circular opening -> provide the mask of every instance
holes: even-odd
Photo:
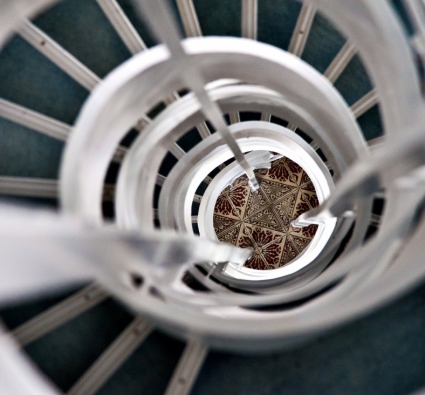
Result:
[[[256,270],[272,270],[286,265],[298,257],[310,243],[317,231],[317,225],[313,225],[303,228],[295,228],[290,223],[303,213],[317,207],[319,203],[315,188],[310,178],[300,165],[286,157],[272,161],[270,168],[265,168],[254,171],[260,186],[256,192],[250,189],[246,175],[239,177],[230,185],[223,190],[216,201],[214,209],[214,229],[218,239],[242,248],[253,248],[253,253],[250,259],[245,263],[244,267]]]
[[[291,187],[301,187],[294,181],[299,177],[304,177],[305,193],[299,197],[305,200],[304,211],[299,207],[285,218],[281,218],[267,234],[271,239],[263,244],[262,249],[275,238],[285,245],[287,233],[291,232],[288,249],[293,251],[286,252],[287,257],[282,260],[283,248],[278,253],[274,251],[273,263],[258,262],[258,254],[254,254],[252,261],[244,265],[239,265],[229,262],[223,270],[222,275],[232,281],[232,279],[255,281],[268,280],[290,276],[316,261],[332,234],[336,223],[336,218],[330,218],[308,229],[298,228],[289,229],[291,221],[303,212],[308,211],[324,201],[328,197],[333,186],[333,180],[325,164],[312,147],[292,131],[281,126],[262,122],[246,122],[239,125],[232,125],[231,128],[236,134],[240,133],[249,135],[246,139],[238,136],[238,140],[251,167],[257,170],[259,178],[263,180],[263,187],[269,189],[267,198],[260,192],[250,197],[261,201],[253,203],[258,206],[257,214],[269,214],[269,210],[284,209],[288,207],[274,207],[275,204],[290,204],[290,193],[287,197],[289,201],[285,201],[284,196],[280,190],[285,184],[277,182],[275,172],[288,172],[288,184],[286,188],[289,194]],[[229,186],[245,188],[242,181],[242,169],[235,163],[231,163],[216,175],[203,194],[197,217],[199,232],[201,236],[234,244],[231,236],[237,237],[240,242],[241,230],[251,232],[242,246],[256,247],[252,239],[260,237],[260,230],[249,226],[241,226],[237,235],[228,234],[226,238],[219,238],[223,235],[215,216],[216,204],[220,201],[219,197]],[[228,156],[210,162],[211,167],[215,167]],[[190,182],[197,183],[201,176],[194,177],[190,174]],[[233,226],[237,226],[237,218],[233,217],[234,222]],[[249,225],[257,226],[261,220]],[[309,241],[304,239],[310,231]],[[256,268],[250,264],[256,260]],[[203,166],[203,170],[206,175],[208,170]],[[302,202],[296,201],[291,203],[297,205]],[[246,189],[247,198],[250,190]],[[204,157],[205,162],[210,157]],[[270,168],[268,175],[266,168]],[[284,236],[281,240],[278,236]],[[261,133],[261,137],[256,136]]]

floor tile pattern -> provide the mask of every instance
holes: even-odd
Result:
[[[294,228],[290,225],[291,221],[303,213],[318,205],[318,199],[313,185],[309,177],[299,165],[286,157],[273,162],[270,169],[263,169],[255,171],[260,186],[259,190],[254,192],[250,190],[246,176],[239,177],[233,184],[222,191],[217,200],[214,212],[214,228],[219,240],[244,248],[249,247],[255,249],[252,257],[246,262],[245,266],[253,269],[262,270],[274,269],[285,265],[294,259],[307,247],[317,230],[317,225],[312,225],[305,228]]]

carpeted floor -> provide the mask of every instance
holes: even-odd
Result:
[[[257,270],[265,270],[274,269],[287,264],[299,255],[308,245],[318,229],[315,224],[305,228],[294,228],[290,225],[291,221],[303,213],[318,205],[318,201],[314,187],[306,172],[295,162],[287,158],[283,158],[273,162],[270,169],[262,169],[255,172],[260,185],[259,190],[254,192],[250,189],[246,176],[239,177],[232,185],[223,190],[216,202],[214,213],[214,228],[219,240],[244,248],[251,247],[254,251],[252,257],[246,262],[245,266]]]

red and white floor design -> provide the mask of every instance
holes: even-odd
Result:
[[[274,269],[286,265],[295,258],[307,247],[317,230],[317,225],[312,225],[305,228],[294,228],[290,225],[291,221],[303,213],[318,205],[318,201],[314,187],[309,177],[299,165],[287,158],[282,158],[272,163],[271,169],[263,169],[255,171],[260,187],[258,191],[251,191],[246,176],[239,177],[231,186],[222,191],[216,203],[214,211],[214,228],[219,240],[244,248],[249,247],[255,249],[252,257],[245,263],[245,267],[260,270]]]

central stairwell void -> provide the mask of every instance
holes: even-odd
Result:
[[[290,223],[300,215],[318,206],[318,201],[314,186],[307,174],[299,165],[287,158],[276,159],[269,168],[256,171],[256,176],[261,186],[258,191],[252,191],[248,184],[248,179],[244,176],[239,177],[219,195],[214,208],[214,229],[220,241],[227,242],[240,247],[253,249],[253,256],[246,262],[245,267],[257,270],[272,270],[288,264],[300,255],[310,243],[317,231],[317,225],[311,225],[305,228],[294,228]]]

